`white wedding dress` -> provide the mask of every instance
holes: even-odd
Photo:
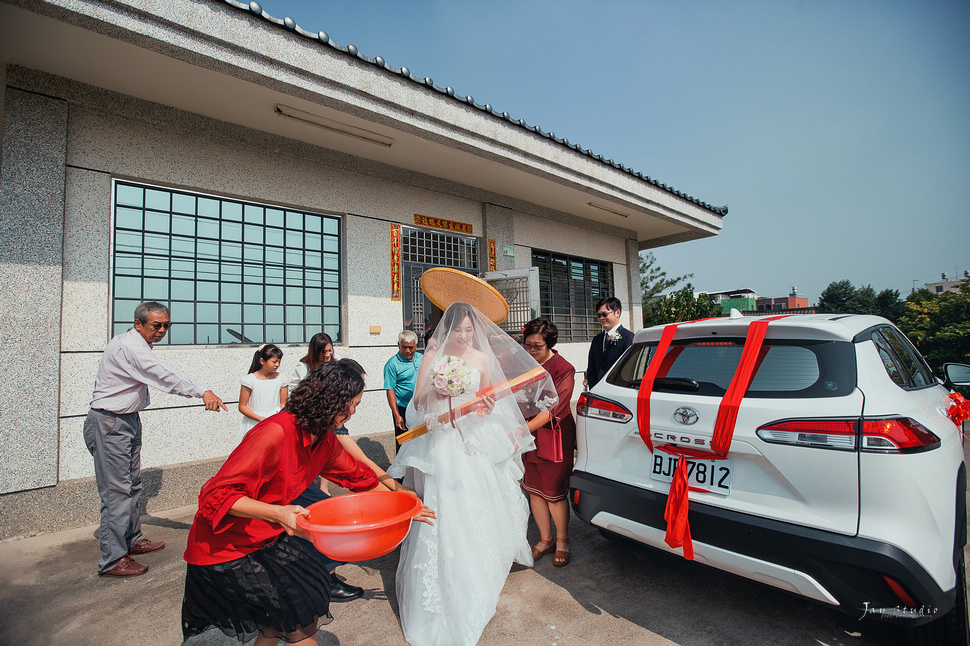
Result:
[[[470,414],[456,420],[457,429],[449,423],[437,423],[438,415],[448,411],[448,399],[436,398],[428,417],[433,419],[429,433],[404,444],[388,472],[393,478],[405,477],[405,485],[413,487],[426,505],[437,512],[434,526],[415,522],[402,546],[396,577],[396,590],[403,633],[410,646],[456,646],[476,644],[493,614],[513,561],[529,566],[534,564],[526,535],[530,507],[520,485],[524,471],[520,453],[531,448],[533,440],[529,432],[522,437],[515,434],[514,397],[499,399],[491,415]],[[475,395],[482,375],[471,369],[472,384],[463,395],[451,400],[454,408]]]

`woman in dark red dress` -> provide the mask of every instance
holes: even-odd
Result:
[[[522,487],[529,493],[532,513],[540,533],[540,540],[532,549],[534,561],[547,554],[554,553],[554,567],[564,567],[570,560],[568,531],[569,509],[567,497],[568,481],[573,465],[573,454],[576,442],[575,423],[570,406],[575,380],[575,368],[553,349],[558,339],[558,330],[555,324],[543,317],[530,321],[523,329],[524,344],[527,351],[552,376],[558,396],[558,402],[550,412],[542,412],[529,422],[529,428],[536,437],[537,450],[524,454],[525,474]],[[551,416],[555,418],[561,431],[560,452],[548,444],[555,442]],[[557,453],[562,457],[560,461],[544,458]],[[555,542],[552,533],[553,523],[556,530]]]

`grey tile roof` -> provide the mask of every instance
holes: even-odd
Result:
[[[391,66],[380,56],[372,58],[363,54],[352,44],[342,46],[332,41],[326,31],[310,32],[302,28],[291,17],[277,18],[265,12],[257,1],[247,3],[236,0],[221,0],[227,4],[238,9],[244,10],[268,22],[284,28],[289,31],[376,66],[385,71],[404,78],[416,84],[450,97],[454,100],[468,105],[567,147],[600,162],[627,173],[654,186],[723,217],[728,213],[728,206],[715,207],[633,169],[611,159],[607,159],[589,149],[570,142],[565,138],[558,138],[554,132],[546,132],[539,125],[529,126],[524,119],[515,119],[507,112],[499,112],[490,105],[477,103],[472,96],[462,96],[456,93],[452,87],[443,87],[436,85],[430,77],[420,78],[413,75],[407,67],[396,68]]]

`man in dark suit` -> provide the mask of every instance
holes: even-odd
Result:
[[[622,310],[620,300],[612,296],[604,298],[597,303],[596,310],[598,320],[604,331],[596,335],[591,342],[588,358],[588,365],[584,382],[584,388],[591,388],[603,378],[607,372],[628,347],[632,345],[634,334],[620,325],[620,321]]]

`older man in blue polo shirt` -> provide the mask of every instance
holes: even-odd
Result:
[[[406,408],[413,395],[418,372],[422,358],[421,354],[416,352],[417,342],[417,336],[413,331],[405,330],[400,333],[398,339],[398,352],[386,362],[384,369],[384,387],[386,391],[388,403],[393,415],[396,446],[396,452],[401,447],[396,438],[407,430],[405,415]]]

